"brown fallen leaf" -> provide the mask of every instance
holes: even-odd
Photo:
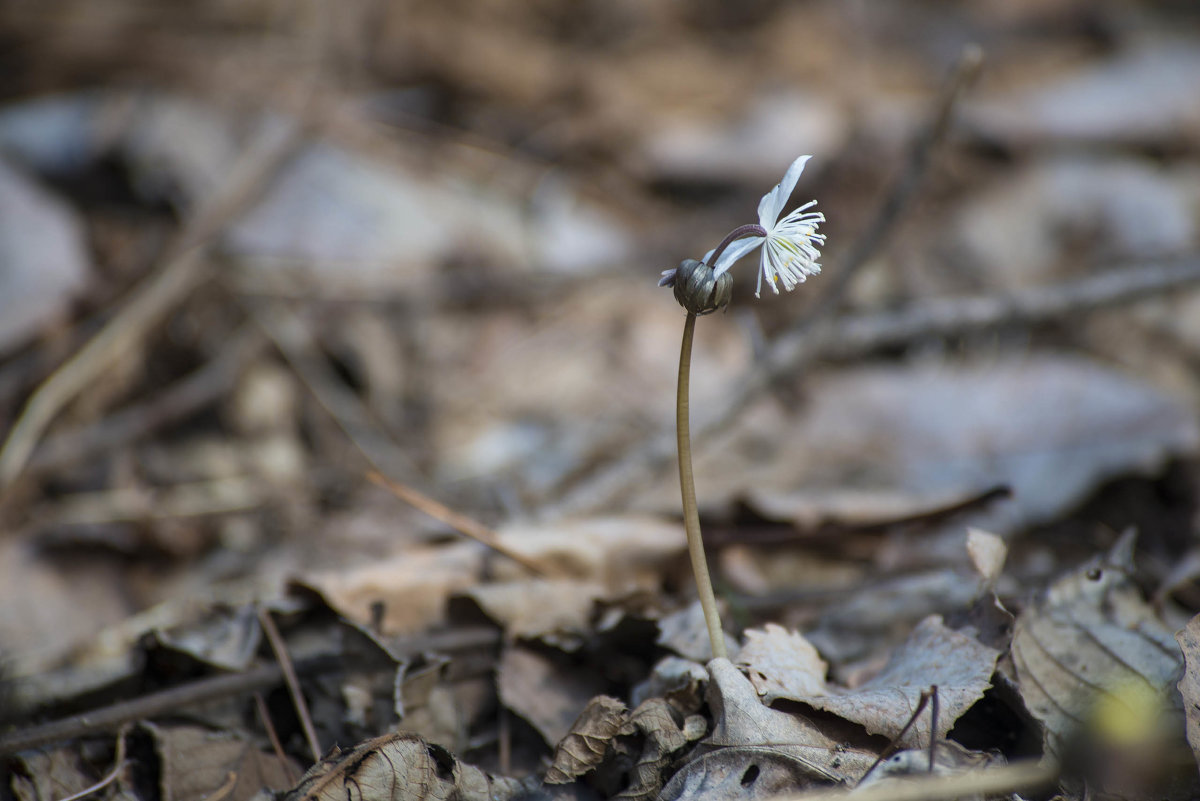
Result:
[[[457,801],[506,801],[521,791],[521,784],[514,779],[493,776],[460,761],[446,749],[410,734],[400,733],[387,735],[363,742],[351,751],[334,753],[312,767],[295,787],[284,797],[284,801],[346,801],[349,797],[359,801],[439,801],[453,799]]]
[[[708,665],[710,676],[707,698],[713,721],[713,730],[703,744],[707,747],[768,747],[771,752],[778,753],[803,766],[811,781],[819,783],[843,783],[857,780],[876,759],[874,752],[847,742],[842,733],[832,736],[803,716],[770,708],[763,704],[757,691],[748,679],[728,659],[714,659]]]
[[[750,639],[757,646],[746,655],[738,655],[755,678],[764,704],[782,699],[800,702],[863,726],[869,733],[898,738],[920,702],[921,693],[936,684],[941,710],[934,735],[943,740],[958,718],[982,697],[991,684],[991,677],[1000,652],[965,634],[949,629],[936,614],[922,621],[903,644],[896,649],[881,672],[857,688],[848,691],[825,683],[824,664],[798,633],[788,633],[777,627]],[[905,747],[928,745],[932,730],[928,716],[921,716],[899,741]],[[777,649],[791,655],[780,659],[773,651]],[[780,643],[774,648],[763,645],[772,642]]]
[[[566,784],[593,769],[603,760],[611,745],[612,740],[625,723],[627,709],[624,703],[608,696],[601,695],[592,699],[573,725],[570,731],[557,746],[553,762],[547,771],[544,780],[546,784]]]
[[[510,638],[531,639],[542,639],[557,645],[556,640],[577,638],[587,631],[596,601],[608,595],[603,584],[585,581],[533,579],[529,580],[476,585],[466,589],[462,594],[475,601],[487,616],[504,627],[506,633]]]
[[[76,794],[95,783],[97,775],[88,769],[74,747],[59,748],[25,752],[9,758],[2,787],[17,801],[55,801]]]
[[[382,603],[384,612],[380,625],[381,633],[388,635],[412,634],[444,621],[446,602],[451,595],[477,583],[485,562],[485,550],[474,543],[456,543],[442,547],[411,547],[396,557],[348,570],[316,571],[301,578],[297,583],[314,590],[338,613],[358,623],[369,624],[373,622],[373,608]]]
[[[565,738],[571,730],[572,726],[591,699],[603,689],[600,679],[592,672],[575,671],[529,648],[510,645],[503,650],[497,670],[497,684],[501,702],[532,725],[541,734],[547,745],[553,746]]]
[[[178,801],[201,801],[224,787],[223,796],[228,801],[245,801],[265,787],[278,790],[286,789],[300,772],[298,764],[283,765],[275,755],[262,752],[252,744],[232,736],[196,726],[161,726],[145,723],[140,726],[152,735],[161,767],[159,788],[162,797]],[[228,783],[231,774],[237,777],[233,783]]]
[[[691,715],[680,723],[668,702],[660,698],[653,698],[646,701],[631,713],[619,733],[623,737],[640,737],[640,748],[630,749],[633,760],[629,785],[615,797],[632,801],[649,801],[658,795],[663,786],[665,772],[673,756],[689,743],[697,740],[707,734],[707,724],[703,716]]]
[[[801,697],[824,693],[828,666],[820,657],[816,649],[800,633],[788,630],[778,624],[767,623],[762,630],[749,629],[744,632],[746,643],[738,653],[736,663],[746,668],[749,678],[761,696],[780,697]]]
[[[1145,717],[1144,703],[1153,706],[1153,716],[1174,716],[1168,696],[1184,662],[1177,642],[1143,598],[1132,577],[1134,536],[1132,532],[1123,535],[1108,554],[1090,561],[1055,582],[1040,602],[1023,611],[1016,622],[1011,651],[1021,694],[1029,711],[1043,725],[1046,752],[1059,756],[1072,737],[1093,722],[1100,709],[1123,709],[1134,717]]]
[[[1186,627],[1175,635],[1180,646],[1185,660],[1185,671],[1177,684],[1184,703],[1187,738],[1198,764],[1200,764],[1200,614],[1190,620]]]

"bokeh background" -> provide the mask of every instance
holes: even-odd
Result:
[[[1022,592],[1138,525],[1146,569],[1189,604],[1196,570],[1200,372],[1200,8],[1195,3],[1050,0],[1011,2],[513,2],[11,0],[0,5],[0,431],[6,438],[0,523],[0,649],[54,655],[135,613],[181,599],[269,597],[317,570],[343,578],[326,592],[401,593],[414,572],[364,579],[353,571],[454,539],[450,530],[365,479],[373,468],[493,527],[533,526],[630,548],[630,531],[678,525],[678,494],[670,460],[681,310],[656,281],[661,270],[713,248],[729,229],[754,220],[758,201],[798,154],[814,155],[793,197],[825,213],[824,273],[790,294],[754,296],[754,259],[736,267],[733,306],[700,321],[692,385],[700,500],[724,590],[754,609],[817,627],[827,658],[866,658],[876,636],[844,593],[881,579],[908,580],[912,619],[954,602],[964,526],[983,526],[1011,541],[1010,570]],[[442,595],[480,579],[474,562],[434,572],[430,611],[387,619],[395,632],[439,623]],[[799,587],[812,604],[786,611]]]

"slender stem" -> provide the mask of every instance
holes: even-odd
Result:
[[[696,316],[688,312],[682,342],[677,393],[677,436],[679,469],[684,520],[689,554],[714,658],[727,658],[725,641],[707,564],[701,535],[692,465],[690,437],[689,406],[690,363]]]

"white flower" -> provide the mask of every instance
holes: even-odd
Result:
[[[731,243],[714,266],[714,273],[719,276],[728,270],[733,264],[759,247],[763,246],[756,295],[760,296],[764,276],[773,291],[779,293],[777,281],[782,283],[785,290],[790,291],[809,277],[820,272],[819,264],[820,252],[814,243],[823,245],[825,237],[816,232],[817,224],[825,221],[822,213],[805,211],[816,204],[815,200],[796,208],[781,219],[779,217],[810,157],[806,155],[795,160],[788,169],[780,183],[763,197],[758,208],[759,224],[766,232],[766,236],[756,235],[743,238]],[[707,264],[714,251],[710,251],[703,260]]]

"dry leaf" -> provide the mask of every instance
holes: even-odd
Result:
[[[599,583],[574,580],[534,580],[475,585],[467,589],[463,594],[475,601],[489,618],[502,625],[509,638],[537,639],[542,638],[557,645],[558,636],[578,637],[587,631],[596,601],[606,597],[605,587]]]
[[[504,544],[522,553],[556,575],[602,585],[610,596],[627,594],[639,590],[658,590],[664,570],[686,549],[685,535],[681,525],[646,516],[629,516],[558,521],[547,525],[515,524],[501,529],[499,534]],[[496,569],[500,578],[518,577],[515,567],[498,562]]]
[[[1200,614],[1190,620],[1186,627],[1175,635],[1183,653],[1186,668],[1178,683],[1178,687],[1184,702],[1187,738],[1197,761],[1200,765]]]
[[[647,698],[657,697],[666,698],[681,714],[690,715],[700,710],[703,702],[702,694],[704,686],[708,680],[708,674],[704,667],[696,662],[678,657],[670,656],[662,659],[655,665],[647,679],[633,687],[631,698],[635,706],[640,706]]]
[[[310,573],[296,582],[317,591],[334,610],[353,621],[364,624],[373,623],[373,607],[383,604],[384,613],[381,623],[381,633],[388,635],[409,634],[429,628],[444,619],[446,602],[451,595],[473,586],[479,579],[485,560],[485,551],[475,543],[456,543],[440,547],[411,547],[396,557],[348,570],[335,570]]]
[[[1147,702],[1156,705],[1158,715],[1168,715],[1166,694],[1177,680],[1183,659],[1172,633],[1163,626],[1150,606],[1144,601],[1132,577],[1134,535],[1128,532],[1116,543],[1110,553],[1088,563],[1054,582],[1041,602],[1023,611],[1017,620],[1012,643],[1012,658],[1017,671],[1020,692],[1030,713],[1043,725],[1046,751],[1057,756],[1080,724],[1093,719],[1101,702],[1113,702],[1133,714],[1140,714],[1142,704],[1126,701],[1130,691],[1149,691]]]
[[[728,747],[765,746],[803,764],[814,782],[844,782],[854,780],[861,776],[875,759],[875,753],[849,745],[840,738],[830,736],[803,716],[773,709],[763,704],[757,691],[747,678],[727,659],[714,659],[708,665],[710,676],[707,697],[713,720],[713,732],[704,742],[706,746]]]
[[[82,226],[74,211],[44,188],[23,175],[0,159],[0,262],[4,267],[0,272],[0,353],[11,351],[65,317],[73,300],[86,286],[90,271]]]
[[[639,737],[641,741],[640,751],[635,754],[634,763],[629,771],[631,783],[615,797],[632,801],[649,801],[657,795],[663,786],[663,775],[673,755],[689,743],[699,739],[707,733],[707,723],[701,715],[688,716],[680,726],[670,704],[662,698],[651,698],[630,713],[620,733],[624,737]]]
[[[87,769],[80,758],[75,747],[40,750],[30,750],[8,758],[9,762],[6,766],[3,787],[11,792],[15,801],[55,801],[75,794],[94,784],[98,777],[95,772]]]
[[[557,746],[553,762],[546,772],[545,784],[566,784],[598,766],[608,752],[612,740],[625,723],[627,709],[624,703],[614,698],[602,695],[593,698],[572,726],[570,731]]]
[[[518,793],[522,786],[515,779],[493,776],[461,762],[441,746],[429,743],[414,735],[402,733],[382,736],[362,743],[351,751],[336,753],[313,766],[294,789],[284,797],[285,801],[373,801],[505,801]]]
[[[746,667],[749,679],[754,685],[760,696],[781,697],[801,697],[824,693],[828,666],[820,657],[816,649],[799,632],[789,631],[778,624],[768,623],[763,630],[748,629],[744,633],[746,643],[738,653],[737,664]]]
[[[571,730],[573,724],[593,697],[600,694],[602,682],[593,670],[574,670],[530,649],[517,646],[504,648],[497,671],[497,685],[502,703],[534,726],[551,747],[564,739]]]
[[[777,748],[744,746],[724,748],[701,756],[691,761],[678,771],[665,786],[659,796],[659,801],[700,801],[701,799],[751,801],[770,799],[827,784],[829,780],[815,777],[812,766],[804,760],[786,753]]]
[[[264,753],[250,743],[227,734],[218,733],[196,726],[160,726],[142,723],[141,727],[152,734],[160,764],[160,790],[162,797],[178,801],[201,801],[224,787],[229,801],[244,801],[265,787],[278,790],[286,789],[299,773],[299,765],[283,765],[275,755]],[[235,783],[227,787],[231,775],[236,777]]]
[[[698,600],[683,609],[660,618],[657,622],[660,634],[655,642],[684,658],[700,662],[706,662],[712,658],[712,643],[709,636],[702,606]],[[726,632],[722,632],[729,652],[736,652],[738,646],[737,641]]]
[[[919,704],[920,695],[934,685],[938,687],[940,709],[936,737],[943,740],[959,717],[977,701],[991,685],[991,677],[1000,652],[971,637],[946,627],[939,616],[931,616],[918,625],[907,640],[894,651],[887,664],[880,673],[856,689],[843,690],[827,685],[812,693],[789,692],[791,685],[812,686],[814,675],[812,662],[792,668],[784,661],[767,656],[763,662],[748,662],[750,671],[762,674],[763,701],[768,704],[781,698],[803,703],[861,725],[870,733],[897,738]],[[931,729],[928,715],[922,715],[899,742],[907,748],[928,745]],[[793,635],[793,650],[803,652],[803,648],[796,645],[798,635]]]
[[[967,534],[967,551],[973,566],[989,587],[993,587],[1003,568],[1007,555],[1007,547],[1002,538],[988,532],[979,529],[969,528]]]

